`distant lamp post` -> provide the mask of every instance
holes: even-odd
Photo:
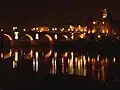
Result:
[[[3,31],[3,29],[0,30]]]
[[[57,30],[57,28],[53,29],[56,30]]]
[[[56,29],[52,28],[52,32],[53,31]]]
[[[38,31],[39,29],[37,26],[36,30]]]
[[[93,24],[96,24],[95,20],[94,22],[93,20]]]
[[[20,32],[15,32],[15,40],[18,40],[18,33]]]
[[[23,29],[23,31],[26,31],[26,29]]]
[[[13,31],[15,31],[17,28],[18,27],[13,27]]]
[[[37,41],[39,38],[39,34],[37,32],[36,37]]]
[[[101,37],[99,34],[98,36],[99,40]]]
[[[102,22],[103,25],[105,22]]]

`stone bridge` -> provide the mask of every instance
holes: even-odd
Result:
[[[48,42],[52,44],[53,43],[55,43],[53,42],[57,40],[60,41],[64,41],[75,40],[79,38],[80,34],[81,33],[66,32],[53,32],[55,33],[51,32],[31,32],[33,31],[29,32],[25,31],[26,32],[0,32],[0,40],[1,44],[6,41],[9,41],[11,46],[12,45],[13,45],[18,42],[23,42],[21,41],[25,42],[29,42],[34,45],[35,44],[38,42]]]

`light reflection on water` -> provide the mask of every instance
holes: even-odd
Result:
[[[68,74],[73,75],[86,76],[96,80],[103,80],[103,81],[107,80],[108,75],[109,65],[113,65],[116,64],[116,57],[112,57],[112,60],[109,60],[108,57],[100,57],[102,56],[98,54],[97,56],[91,57],[86,54],[87,55],[80,54],[82,53],[66,52],[62,53],[58,52],[53,52],[51,48],[46,54],[45,52],[41,52],[35,51],[31,49],[30,51],[26,52],[25,52],[22,50],[18,50],[13,51],[10,49],[11,50],[7,53],[1,53],[1,58],[2,62],[11,60],[13,65],[13,69],[22,67],[23,66],[17,64],[22,62],[20,61],[24,61],[23,62],[27,60],[28,61],[31,63],[32,67],[31,71],[37,72],[41,72],[42,68],[44,68],[43,65],[47,66],[47,65],[51,65],[49,66],[48,66],[49,72],[49,74]],[[27,64],[26,67],[28,67]]]

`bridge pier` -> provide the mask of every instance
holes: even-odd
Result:
[[[31,45],[35,46],[35,44],[36,46],[38,41],[32,40],[31,43]]]
[[[15,46],[16,42],[16,40],[11,40],[10,44],[11,46]]]

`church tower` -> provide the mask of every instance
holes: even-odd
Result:
[[[103,19],[107,18],[108,14],[107,9],[103,9],[102,13],[102,17]]]

